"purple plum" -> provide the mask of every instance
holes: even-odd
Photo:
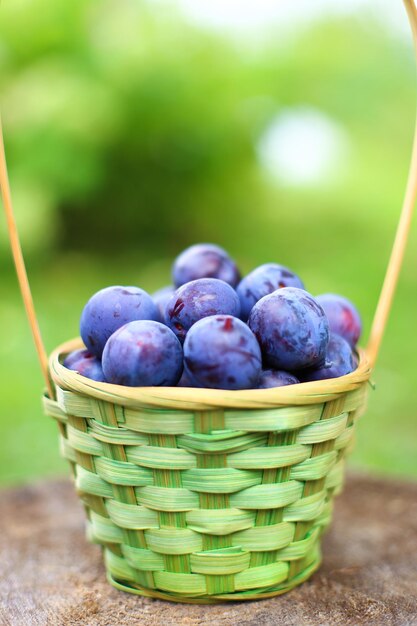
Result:
[[[177,382],[177,387],[187,387],[189,388],[196,387],[196,385],[194,381],[192,381],[189,375],[186,370],[185,368],[183,372],[183,373],[178,383]]]
[[[300,382],[294,375],[288,372],[280,370],[267,369],[262,371],[261,374],[258,385],[258,389],[263,389],[272,388],[297,384]]]
[[[261,371],[261,353],[257,340],[247,325],[237,318],[229,315],[217,315],[204,318],[195,323],[188,332],[184,344],[184,350],[185,370],[195,386],[229,390],[246,389],[256,387]]]
[[[131,321],[113,333],[107,342],[103,352],[103,370],[108,381],[115,384],[130,386],[175,386],[180,379],[183,369],[183,351],[180,343],[172,331],[164,325],[158,322],[145,320]]]
[[[326,361],[321,367],[304,370],[297,374],[302,382],[315,381],[343,376],[350,373],[356,369],[356,361],[349,343],[343,338],[335,334],[331,334],[326,353]]]
[[[186,335],[191,326],[199,320],[206,317],[221,314],[231,315],[238,317],[240,313],[240,304],[238,296],[233,288],[224,281],[211,278],[205,278],[192,281],[183,285],[174,292],[166,306],[164,321],[174,332],[182,343],[185,339]]]
[[[334,294],[325,294],[315,297],[324,310],[329,322],[330,331],[341,336],[353,347],[358,343],[362,330],[362,324],[360,316],[356,308],[351,301],[340,295]]]
[[[63,365],[68,368],[71,368],[71,365],[87,355],[88,359],[90,355],[93,356],[89,351],[84,348],[70,352],[67,356],[66,355],[64,362],[63,360]]]
[[[267,263],[256,268],[241,280],[236,290],[240,299],[241,307],[241,319],[246,322],[254,305],[263,297],[275,291],[280,288],[289,287],[295,287],[304,289],[304,285],[299,277],[286,267],[273,263]]]
[[[137,320],[158,320],[158,310],[150,295],[142,289],[135,287],[112,286],[100,290],[92,296],[83,309],[80,322],[80,332],[87,349],[100,358],[107,340],[118,329],[129,322]]]
[[[100,382],[106,382],[101,363],[97,357],[86,349],[79,349],[68,354],[63,363],[64,366],[71,370],[75,371],[88,378]]]
[[[157,320],[164,324],[164,315],[166,306],[171,297],[175,290],[173,286],[169,285],[158,290],[152,294],[152,298],[158,310],[159,315]]]
[[[324,362],[329,336],[329,325],[323,309],[309,293],[299,288],[286,287],[280,289],[260,299],[251,311],[248,323],[258,340],[261,347],[265,363],[273,368],[292,371],[320,365]]]
[[[173,283],[178,287],[193,280],[204,278],[216,278],[224,281],[234,287],[238,284],[240,277],[236,264],[222,248],[213,244],[196,244],[183,251],[175,260],[172,271]]]

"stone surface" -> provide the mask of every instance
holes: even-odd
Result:
[[[344,493],[337,500],[334,523],[324,540],[324,561],[321,569],[311,580],[287,595],[261,601],[208,606],[174,604],[127,594],[115,590],[106,583],[99,547],[88,544],[84,537],[84,514],[69,481],[57,481],[0,492],[0,625],[5,626],[48,625],[118,626],[122,625],[161,626],[178,625],[249,626],[298,626],[417,625],[417,485],[350,475]]]

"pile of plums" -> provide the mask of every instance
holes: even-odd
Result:
[[[175,259],[172,271],[173,286],[165,287],[151,296],[139,287],[110,286],[99,291],[87,302],[81,315],[80,332],[86,348],[70,353],[63,362],[66,367],[94,380],[129,386],[178,386],[236,390],[275,387],[338,377],[352,372],[357,366],[354,350],[361,333],[361,318],[352,303],[341,295],[327,294],[314,297],[306,291],[300,278],[286,267],[273,263],[262,264],[242,279],[235,263],[223,249],[211,244],[198,244],[187,249]]]

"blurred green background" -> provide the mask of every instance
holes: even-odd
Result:
[[[345,2],[346,12],[317,12],[300,20],[297,13],[240,29],[198,20],[184,2],[124,0],[10,0],[2,4],[0,30],[0,76],[1,102],[14,203],[41,326],[48,349],[78,334],[78,319],[84,303],[94,291],[111,284],[136,284],[151,291],[170,282],[170,263],[179,250],[196,241],[213,241],[227,248],[245,272],[268,260],[286,264],[300,274],[311,293],[340,292],[354,300],[361,311],[368,334],[401,205],[411,147],[416,94],[413,54],[400,2],[392,15],[380,15],[371,2]],[[0,478],[3,483],[17,483],[67,472],[58,456],[56,425],[42,414],[40,399],[42,382],[15,278],[3,218],[0,225],[0,258],[3,286],[0,311]],[[352,466],[387,474],[417,478],[417,389],[416,382],[417,236],[414,227],[388,331],[374,376],[377,388],[371,393],[369,411],[360,423]]]

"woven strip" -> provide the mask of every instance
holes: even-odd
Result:
[[[88,539],[102,546],[110,582],[119,588],[135,593],[177,601],[208,603],[266,597],[287,591],[308,578],[320,563],[320,536],[331,520],[332,499],[342,488],[344,455],[352,445],[355,422],[364,409],[369,371],[366,360],[362,360],[356,373],[327,386],[330,381],[299,385],[290,394],[276,390],[240,392],[214,392],[210,390],[128,389],[89,381],[60,365],[61,355],[54,354],[51,359],[51,372],[57,386],[57,400],[44,399],[45,412],[59,422],[61,453],[72,465],[77,490],[86,510]]]

